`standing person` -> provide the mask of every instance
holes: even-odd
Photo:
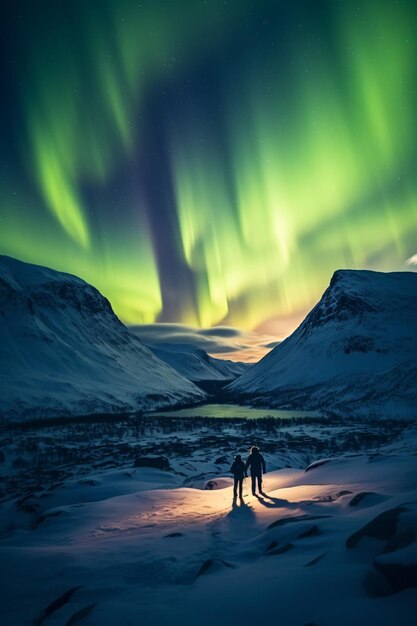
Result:
[[[234,484],[233,497],[236,498],[237,496],[237,489],[239,486],[239,498],[242,499],[243,484],[243,480],[246,476],[246,470],[245,465],[241,457],[241,455],[237,454],[234,459],[234,461],[229,471],[233,474],[234,480]]]
[[[264,457],[260,454],[258,446],[252,446],[250,453],[245,466],[246,470],[250,467],[252,487],[252,494],[256,496],[256,483],[257,481],[259,493],[262,493],[262,474],[266,472],[266,467]]]

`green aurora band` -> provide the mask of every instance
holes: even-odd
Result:
[[[0,252],[76,274],[94,284],[108,297],[119,316],[130,324],[169,318],[158,233],[159,212],[141,177],[147,155],[146,133],[148,102],[194,77],[199,59],[204,69],[213,54],[220,65],[216,85],[208,85],[222,104],[221,119],[208,119],[207,110],[197,109],[192,116],[174,110],[161,121],[165,142],[158,148],[166,161],[175,227],[171,237],[180,263],[189,280],[178,286],[180,321],[201,326],[228,323],[253,330],[267,320],[287,316],[311,307],[339,266],[385,270],[403,269],[405,260],[417,252],[416,65],[415,10],[412,2],[300,2],[294,14],[281,2],[144,2],[140,9],[135,2],[77,3],[64,11],[59,2],[48,7],[48,15],[37,18],[48,25],[30,32],[22,26],[15,36],[19,66],[25,77],[18,90],[23,122],[20,132],[22,170],[2,174]],[[248,43],[230,69],[222,67],[222,50],[244,37]],[[251,32],[250,21],[266,17],[274,37],[265,43]]]

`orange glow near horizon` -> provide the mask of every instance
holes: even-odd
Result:
[[[261,324],[251,333],[245,334],[240,348],[226,352],[218,353],[208,351],[209,355],[215,358],[239,362],[256,363],[272,350],[277,345],[293,333],[305,318],[310,309],[303,309],[295,312],[291,315],[270,319]]]

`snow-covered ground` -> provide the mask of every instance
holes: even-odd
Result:
[[[381,625],[414,625],[417,605],[417,433],[410,424],[391,422],[356,423],[297,420],[142,420],[88,423],[6,431],[2,434],[3,466],[0,553],[2,571],[0,622],[8,626],[32,624],[103,626],[139,624],[144,626],[253,624],[260,621],[288,626]],[[233,500],[228,467],[236,451],[246,452],[250,442],[257,442],[265,453],[267,469],[262,497],[251,496],[247,479],[242,502]],[[170,462],[170,470],[134,466],[135,458],[163,454]],[[322,459],[326,460],[305,471],[307,464]]]

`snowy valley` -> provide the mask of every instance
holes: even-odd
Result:
[[[324,297],[292,335],[252,368],[220,361],[193,347],[167,345],[148,348],[118,320],[107,301],[93,287],[75,277],[2,257],[0,265],[1,360],[0,499],[1,623],[10,626],[92,626],[251,625],[260,619],[289,626],[414,625],[417,606],[417,457],[415,348],[416,275],[337,271]],[[242,500],[233,498],[230,465],[238,452],[245,460],[253,443],[259,446],[267,462],[262,493],[253,496],[246,478]],[[191,381],[215,384],[207,393]],[[246,407],[221,402],[244,402]]]

